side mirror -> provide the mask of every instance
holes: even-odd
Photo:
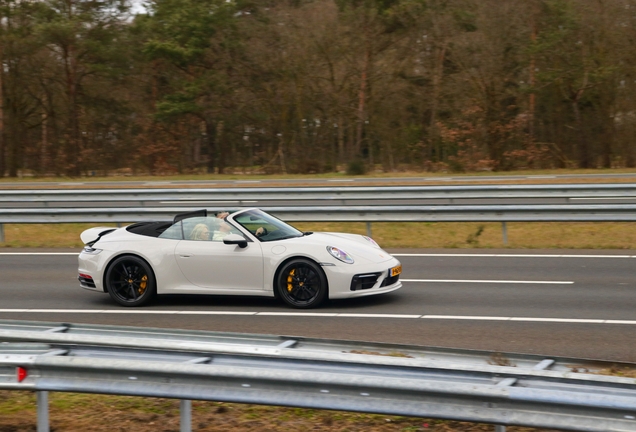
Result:
[[[246,248],[247,246],[247,240],[243,237],[237,234],[230,234],[223,238],[223,243],[227,245],[237,245],[241,248]]]

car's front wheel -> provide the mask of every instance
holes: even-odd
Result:
[[[311,261],[306,259],[298,258],[285,263],[278,271],[276,281],[276,289],[281,299],[290,306],[297,308],[311,308],[319,306],[325,299],[327,294],[327,281],[325,275],[318,265]]]
[[[112,299],[121,305],[130,307],[143,305],[148,303],[154,296],[156,292],[156,285],[154,275],[149,265],[143,260],[135,256],[123,256],[114,260],[108,269],[105,275],[105,285],[108,292]]]

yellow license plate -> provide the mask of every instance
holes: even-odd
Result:
[[[390,273],[391,277],[397,276],[397,275],[401,274],[402,270],[402,266],[400,265],[401,266],[397,266],[390,269]]]

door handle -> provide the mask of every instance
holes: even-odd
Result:
[[[188,258],[192,256],[191,254],[180,254],[180,257],[184,258]]]

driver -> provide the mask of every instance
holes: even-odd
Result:
[[[220,229],[213,234],[213,240],[222,241],[225,236],[231,233],[232,227],[227,222],[223,221],[221,224]],[[252,232],[256,237],[260,237],[268,234],[268,230],[264,227],[260,227],[255,230],[257,231]],[[217,218],[224,220],[230,213],[225,211],[216,214]]]

